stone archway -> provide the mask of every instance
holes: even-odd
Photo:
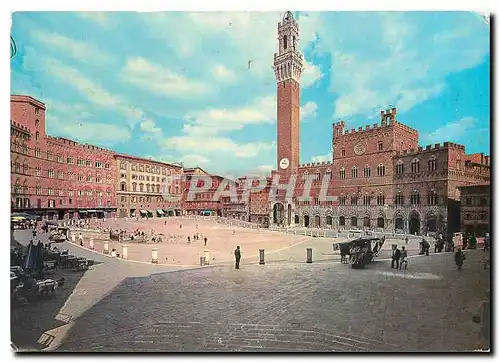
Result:
[[[304,227],[309,227],[310,223],[309,215],[304,215]]]
[[[358,221],[356,216],[352,216],[351,219],[351,227],[357,227],[358,225]]]
[[[417,211],[412,211],[409,216],[409,233],[412,235],[420,235],[420,215]]]
[[[290,226],[292,221],[292,208],[291,204],[288,204],[287,209],[287,226]]]
[[[281,203],[276,203],[273,208],[273,223],[276,224],[282,224],[284,220],[284,205]]]
[[[367,216],[366,215],[363,219],[363,226],[366,227],[370,227],[370,218]]]
[[[314,226],[318,228],[322,227],[321,226],[321,219],[319,215],[315,215],[314,220]]]
[[[331,216],[327,216],[326,219],[326,225],[330,227],[332,227],[332,218]]]
[[[426,215],[425,222],[426,232],[437,232],[437,218],[435,214],[433,213],[429,213]]]
[[[339,219],[339,226],[345,226],[345,218],[344,216],[340,216]]]
[[[404,220],[402,215],[399,212],[394,215],[394,229],[404,231],[405,225]]]
[[[300,218],[299,215],[295,215],[294,220],[294,221],[297,226],[300,222]]]
[[[377,228],[384,228],[385,226],[385,221],[383,217],[379,216],[377,219]]]

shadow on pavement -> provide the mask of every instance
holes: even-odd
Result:
[[[11,341],[17,352],[36,351],[43,349],[52,342],[53,336],[43,334],[45,332],[69,323],[73,317],[67,315],[59,314],[59,312],[75,289],[80,280],[86,272],[92,272],[92,269],[85,271],[73,271],[69,269],[59,269],[45,277],[56,280],[64,276],[64,285],[58,288],[55,293],[50,296],[40,296],[24,305],[20,303],[11,303]],[[11,245],[22,245],[12,235],[11,237]],[[94,265],[100,264],[97,261]]]

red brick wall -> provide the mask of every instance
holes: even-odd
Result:
[[[299,83],[292,79],[277,84],[277,92],[278,96],[277,103],[277,135],[278,139],[277,146],[277,168],[281,174],[289,174],[299,165],[300,141],[300,87]],[[289,167],[285,171],[278,167],[280,160],[285,157],[289,159],[290,163]]]

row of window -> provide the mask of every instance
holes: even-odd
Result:
[[[112,182],[111,175],[106,175],[106,180],[101,176],[96,176],[94,179],[94,176],[90,175],[85,176],[80,173],[77,177],[77,181],[82,181],[90,182],[111,184]],[[57,178],[63,180],[65,179],[65,174],[61,171],[57,171],[57,172],[52,169],[47,169],[46,175],[43,174],[41,167],[36,167],[34,175],[38,177],[42,177],[45,176],[49,178]],[[13,173],[28,175],[30,175],[30,168],[26,163],[21,166],[21,163],[14,162],[12,165],[12,169]],[[67,172],[67,179],[71,180],[75,180],[75,174],[72,172]]]
[[[45,195],[43,194],[52,195],[65,196],[66,194],[71,197],[75,195],[75,194],[80,197],[83,196],[92,196],[103,197],[104,194],[108,197],[112,196],[110,191],[103,192],[103,191],[84,190],[80,190],[76,191],[72,190],[66,191],[61,189],[47,188],[43,188],[39,184],[35,188],[35,194],[38,195]],[[14,194],[29,194],[29,187],[25,185],[14,184],[12,188]]]
[[[159,175],[171,175],[175,174],[175,171],[170,169],[157,166],[153,166],[134,163],[130,165],[130,170],[133,171],[143,172],[156,174]],[[127,170],[127,163],[122,161],[121,163],[120,161],[120,170]]]
[[[465,199],[465,205],[470,206],[487,206],[489,203],[487,198],[485,197],[476,197],[466,196]]]
[[[143,196],[137,197],[139,196],[132,196],[131,195],[130,200],[132,203],[141,202],[151,202],[151,199],[153,199],[149,196],[145,197]],[[165,201],[162,197],[156,197],[156,201],[157,203],[161,203]],[[121,196],[120,200],[123,204],[124,203],[127,201],[127,197],[125,196]]]
[[[131,177],[132,180],[149,181],[155,182],[155,176],[144,175],[140,175],[132,174]],[[124,178],[126,178],[126,174],[122,172],[121,176],[122,180]],[[164,176],[161,180],[162,183],[166,182],[166,178]],[[160,182],[160,178],[159,176],[156,176],[156,182]]]
[[[157,184],[148,184],[144,185],[143,183],[136,184],[138,183],[133,182],[132,185],[132,192],[154,192],[158,193],[162,192],[161,185]],[[124,181],[120,185],[120,191],[128,191],[127,189],[127,185]],[[176,184],[175,189],[175,193],[178,194],[180,190],[180,186]],[[174,188],[172,188],[168,186],[169,193],[172,192]]]
[[[32,207],[31,202],[29,198],[16,198],[15,205],[16,208],[30,208]],[[50,200],[47,200],[47,207],[50,208],[55,208],[56,206],[56,200],[52,199],[48,199]],[[36,207],[38,208],[42,208],[42,200],[38,199],[36,203]],[[59,206],[63,206],[64,205],[64,201],[63,199],[59,199]],[[97,204],[98,206],[102,206],[104,205],[102,200],[98,200]],[[68,201],[68,205],[73,205],[73,199],[69,198]],[[111,201],[109,200],[105,202],[109,208],[111,205]],[[95,200],[87,200],[88,204]]]
[[[377,147],[378,152],[383,151],[383,142],[381,141],[379,141]],[[346,154],[345,148],[341,148],[341,155],[343,158]],[[340,129],[337,129],[337,133],[340,134]]]

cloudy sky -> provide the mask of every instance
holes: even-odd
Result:
[[[282,15],[278,13],[23,13],[13,13],[12,33],[18,48],[17,56],[12,60],[11,93],[31,95],[47,104],[47,133],[115,149],[120,152],[193,166],[199,165],[209,171],[229,176],[268,171],[276,165],[276,84],[272,67],[273,54],[276,50],[277,23]],[[349,129],[377,122],[380,109],[394,104],[398,109],[398,120],[419,130],[421,145],[450,141],[464,144],[468,153],[483,152],[490,154],[490,77],[489,24],[482,16],[467,12],[418,13],[319,12],[294,13],[300,24],[300,48],[307,62],[301,85],[301,163],[331,159],[331,123],[344,119]]]

